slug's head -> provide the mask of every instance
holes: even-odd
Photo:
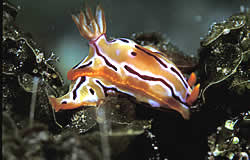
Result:
[[[81,35],[86,39],[90,41],[94,41],[100,37],[101,35],[106,33],[106,23],[105,19],[104,12],[100,5],[98,5],[96,9],[95,17],[94,17],[90,8],[86,8],[85,12],[81,11],[79,16],[72,15],[72,18],[75,23],[76,24]]]

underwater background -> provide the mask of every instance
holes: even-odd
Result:
[[[93,9],[99,3],[104,7],[107,24],[107,35],[114,37],[129,37],[132,33],[145,32],[159,32],[163,33],[166,39],[170,41],[186,54],[193,55],[197,55],[197,51],[201,38],[205,36],[210,25],[218,21],[222,21],[234,13],[238,12],[242,9],[249,7],[249,0],[160,0],[106,0],[98,1],[89,0],[85,2]],[[16,22],[25,31],[31,32],[42,48],[49,52],[53,52],[60,58],[60,62],[56,64],[59,71],[61,71],[64,80],[69,83],[66,77],[66,72],[88,54],[88,43],[79,33],[71,17],[72,14],[76,14],[84,8],[85,1],[81,0],[75,0],[71,1],[63,0],[45,0],[41,1],[25,0],[10,0],[19,7],[21,12],[17,15]]]

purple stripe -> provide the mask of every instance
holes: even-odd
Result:
[[[75,69],[82,61],[81,61],[76,65],[71,69]]]
[[[68,102],[65,101],[61,102],[61,104],[68,104],[66,103]]]
[[[186,82],[181,75],[175,68],[171,67],[170,69],[179,76],[179,77],[182,81],[186,88],[187,90],[188,86]]]
[[[104,60],[106,64],[107,65],[116,71],[117,71],[117,68],[106,59],[106,57],[101,54],[98,48],[94,42],[93,44],[96,50],[98,56],[102,57]]]
[[[161,60],[156,56],[149,52],[140,47],[141,46],[135,45],[136,48],[142,51],[150,56],[154,57],[156,60],[157,61],[163,66],[166,68],[168,68],[168,66]]]
[[[104,92],[106,98],[108,96],[107,91],[109,90],[113,90],[118,93],[123,93],[119,91],[118,92],[117,88],[112,88],[114,87],[110,88],[106,87],[98,80],[96,80],[96,81],[102,88]]]
[[[91,88],[89,90],[92,95],[94,95],[95,91]]]
[[[81,77],[81,79],[79,83],[78,83],[76,87],[73,91],[73,100],[75,100],[77,96],[76,92],[77,94],[77,90],[86,79],[85,75],[84,77]]]
[[[120,40],[126,43],[129,43],[129,41],[125,39],[120,38],[119,40]]]
[[[151,77],[146,75],[142,75],[137,72],[127,65],[125,65],[124,68],[129,72],[135,75],[136,75],[142,79],[152,81],[159,81],[163,83],[165,85],[171,90],[172,96],[176,99],[181,103],[185,104],[185,102],[182,102],[180,98],[179,97],[175,95],[174,91],[171,85],[169,84],[164,80],[160,78]]]
[[[93,63],[92,62],[91,60],[88,64],[83,65],[78,68],[79,69],[81,69],[89,66]]]

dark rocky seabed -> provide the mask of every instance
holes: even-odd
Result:
[[[197,74],[199,83],[201,83],[201,93],[195,105],[190,108],[192,114],[190,120],[185,120],[176,112],[172,111],[164,112],[152,109],[145,104],[140,104],[131,97],[121,94],[108,96],[102,104],[97,107],[82,108],[54,113],[49,103],[47,96],[52,94],[56,96],[64,95],[68,87],[64,85],[60,74],[53,65],[57,60],[56,55],[44,52],[33,39],[31,33],[26,33],[16,25],[15,18],[20,11],[11,3],[4,1],[3,6],[2,61],[2,149],[3,159],[10,160],[83,160],[122,159],[149,159],[153,160],[164,159],[195,159],[199,160],[203,159],[218,160],[225,159],[246,160],[250,153],[250,105],[249,100],[250,96],[250,16],[249,11],[235,14],[223,21],[213,24],[207,35],[201,42],[197,57],[187,57],[175,46],[165,40],[161,33],[133,33],[130,38],[140,44],[149,44],[153,45],[163,52],[187,75],[194,70]]]

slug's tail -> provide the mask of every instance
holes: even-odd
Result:
[[[199,95],[200,85],[201,84],[197,84],[192,91],[190,96],[188,97],[187,98],[186,102],[188,105],[192,105],[194,101],[195,102],[196,101]],[[195,73],[191,73],[190,77],[189,78],[188,83],[190,87],[193,87],[196,82],[196,78],[197,80]]]
[[[98,5],[96,9],[96,12],[95,17],[94,17],[90,8],[85,8],[87,9],[83,12],[81,11],[79,16],[72,15],[72,18],[76,25],[81,35],[86,39],[91,41],[95,40],[101,35],[106,33],[106,23],[105,19],[104,12],[100,5]]]
[[[66,110],[78,108],[84,106],[96,106],[97,104],[97,102],[89,102],[85,101],[87,102],[84,101],[76,103],[72,102],[70,102],[62,101],[63,97],[65,97],[65,96],[57,98],[56,98],[52,96],[50,96],[49,99],[50,102],[55,111],[58,112],[60,110]]]

